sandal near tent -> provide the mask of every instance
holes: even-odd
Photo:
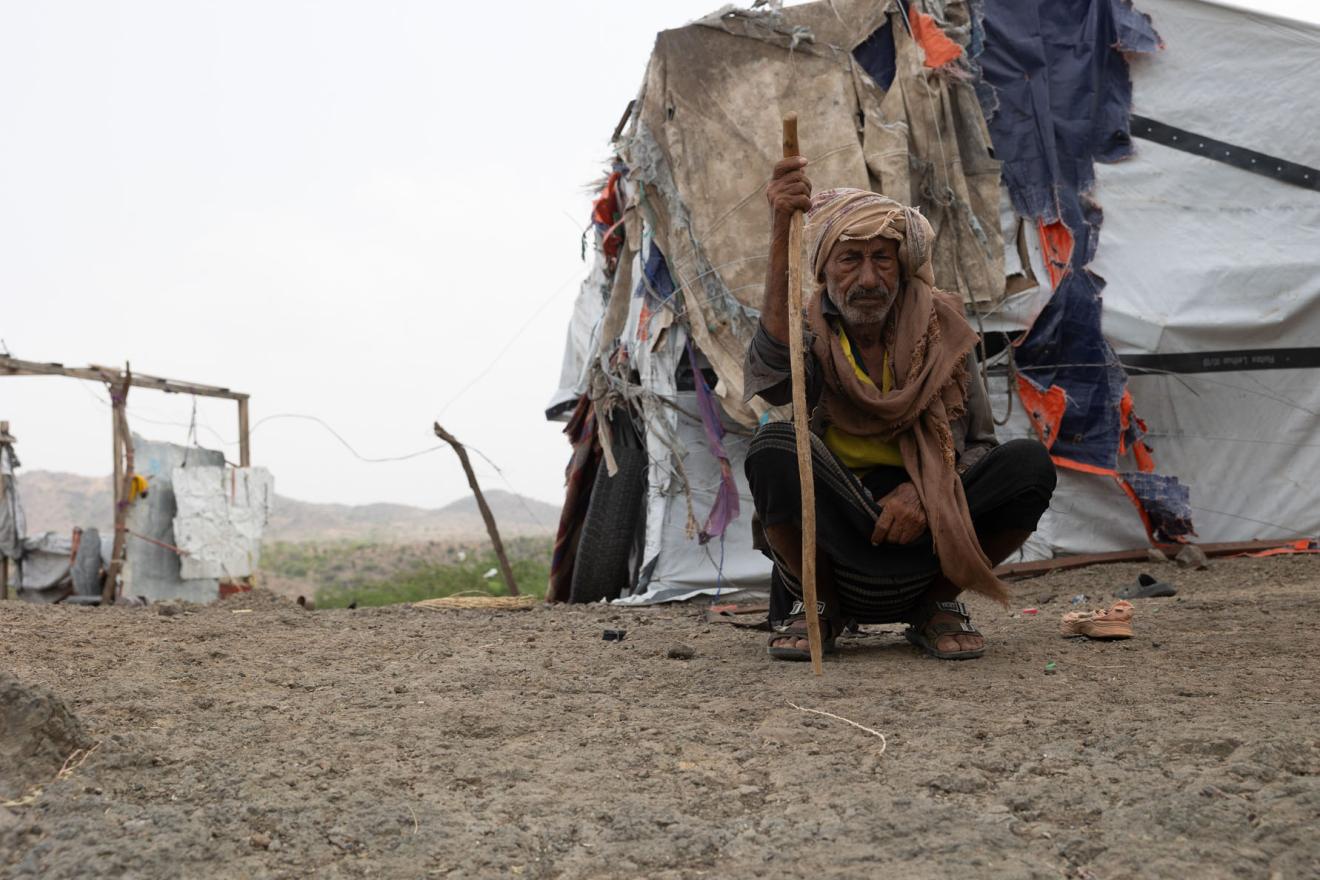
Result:
[[[561,379],[546,414],[567,419],[575,449],[550,598],[568,600],[577,568],[608,557],[608,576],[591,577],[581,596],[647,603],[769,583],[770,561],[757,551],[743,466],[748,437],[760,422],[788,415],[743,397],[742,361],[758,315],[768,245],[763,186],[780,149],[780,118],[795,111],[816,185],[868,187],[919,206],[936,229],[935,269],[938,286],[961,294],[972,322],[983,330],[983,371],[1004,437],[1037,436],[1049,447],[1062,474],[1054,505],[1025,549],[1026,558],[1128,549],[1153,541],[1229,541],[1320,532],[1320,490],[1295,480],[1320,468],[1319,417],[1320,254],[1312,241],[1320,220],[1320,143],[1296,118],[1320,87],[1320,66],[1312,63],[1320,27],[1197,0],[1042,0],[834,0],[782,8],[728,9],[658,35],[641,90],[614,134],[615,156],[592,210],[592,261],[570,323]]]
[[[1138,576],[1136,583],[1117,591],[1115,595],[1121,599],[1128,600],[1136,598],[1159,598],[1176,596],[1178,591],[1173,584],[1159,580],[1147,573],[1143,573]]]
[[[1133,637],[1133,624],[1134,606],[1125,600],[1121,600],[1114,603],[1109,609],[1086,612],[1067,612],[1062,617],[1060,627],[1061,634],[1066,637],[1082,636],[1097,640],[1110,640],[1127,639]]]

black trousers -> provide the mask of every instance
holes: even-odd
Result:
[[[870,539],[881,508],[878,501],[909,478],[900,467],[877,467],[859,478],[840,462],[818,436],[811,436],[816,497],[817,549],[830,560],[841,616],[862,623],[905,622],[940,571],[929,531],[909,545],[871,544]],[[1032,440],[1013,440],[991,450],[961,477],[976,533],[981,538],[1006,530],[1034,531],[1048,505],[1056,484],[1055,468],[1044,445]],[[761,427],[751,441],[745,469],[761,527],[801,523],[801,505],[794,430],[791,422],[772,422]],[[773,562],[770,618],[773,623],[786,620],[802,594],[799,582],[772,550],[768,552]]]

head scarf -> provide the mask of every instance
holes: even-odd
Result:
[[[807,216],[806,239],[817,288],[806,309],[813,351],[825,377],[820,416],[850,434],[880,437],[898,444],[906,469],[923,506],[943,573],[956,585],[1007,602],[1007,588],[992,572],[973,527],[963,487],[955,468],[955,447],[950,423],[965,413],[968,378],[965,359],[976,343],[976,335],[965,318],[958,297],[935,289],[931,256],[934,232],[919,211],[876,193],[857,189],[832,189],[817,194]],[[899,242],[898,257],[904,280],[885,329],[895,384],[888,394],[857,377],[826,314],[825,263],[839,241],[868,240],[879,235]]]
[[[810,263],[817,282],[823,282],[825,263],[835,244],[841,241],[868,240],[878,237],[891,238],[899,243],[899,261],[907,277],[913,277],[921,268],[930,266],[934,233],[929,221],[916,209],[874,192],[850,188],[839,188],[825,191],[814,196],[807,218],[807,239],[810,243]],[[932,273],[926,283],[933,287],[934,282]]]

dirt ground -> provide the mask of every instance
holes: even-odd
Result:
[[[557,607],[521,612],[437,612],[407,607],[311,612],[261,593],[167,616],[155,608],[0,607],[0,661],[26,685],[48,688],[66,702],[96,746],[84,762],[22,806],[0,807],[0,873],[13,877],[522,877],[526,878],[957,877],[1320,877],[1319,558],[1216,562],[1209,572],[1160,568],[1183,589],[1179,598],[1138,601],[1135,639],[1121,644],[1065,641],[1056,624],[1074,594],[1105,596],[1151,566],[1102,566],[1019,583],[1012,612],[973,602],[991,651],[979,662],[947,663],[921,657],[888,626],[851,640],[818,680],[803,666],[767,662],[763,634],[701,623],[696,606],[632,610]],[[883,733],[885,741],[840,721],[798,710],[790,702],[846,717]],[[602,641],[603,628],[626,628],[623,642]],[[692,648],[690,660],[667,657],[674,644]]]

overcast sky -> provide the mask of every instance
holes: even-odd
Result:
[[[76,365],[131,363],[138,371],[243,390],[252,394],[253,462],[273,470],[280,493],[307,500],[443,505],[468,491],[455,457],[445,450],[402,462],[362,464],[317,423],[268,416],[303,413],[325,420],[366,457],[399,456],[434,446],[435,419],[499,464],[507,483],[479,461],[483,483],[558,503],[568,445],[542,412],[557,383],[567,319],[584,270],[578,246],[590,203],[583,186],[601,174],[611,131],[639,86],[655,34],[719,7],[719,0],[505,2],[498,5],[366,0],[188,0],[67,2],[0,0],[0,337],[14,357]],[[24,467],[100,475],[110,471],[110,417],[101,386],[58,377],[0,379],[0,419],[10,419]],[[130,423],[148,437],[183,442],[192,416],[193,400],[137,388],[130,395]],[[198,400],[199,441],[237,460],[235,405]],[[1308,0],[1275,0],[1251,5],[1317,18]]]

